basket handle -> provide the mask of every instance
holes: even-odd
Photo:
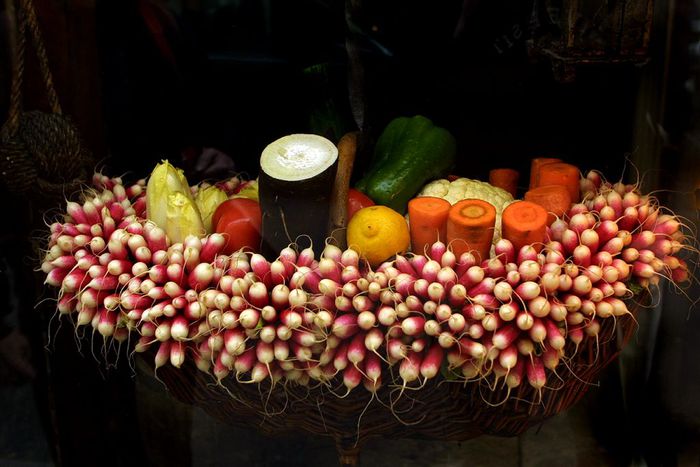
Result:
[[[7,124],[11,133],[15,133],[19,125],[19,119],[22,108],[22,90],[24,78],[26,43],[27,30],[32,40],[38,61],[41,74],[46,91],[49,104],[52,112],[58,114],[62,113],[61,108],[55,88],[41,32],[32,0],[19,0],[16,12],[18,28],[15,38],[11,38],[10,44],[14,46],[14,57],[12,69],[10,101]],[[7,3],[15,3],[12,0]]]

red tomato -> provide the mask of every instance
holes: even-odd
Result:
[[[350,187],[348,194],[348,203],[347,207],[348,215],[348,220],[359,210],[365,207],[376,205],[375,204],[372,199],[371,199],[363,193],[356,189]]]
[[[232,215],[239,217],[243,215],[259,212],[259,203],[248,198],[236,198],[232,199],[229,199],[219,204],[212,217],[212,223],[215,227],[222,217],[228,217]]]
[[[242,248],[246,247],[254,251],[258,251],[260,245],[261,217],[261,212],[259,203],[253,200],[245,198],[236,198],[225,201],[218,206],[212,218],[212,222],[215,227],[215,231],[222,234],[226,237],[226,244],[223,250],[225,254],[230,254]]]

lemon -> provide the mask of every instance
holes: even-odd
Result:
[[[404,252],[409,248],[410,238],[408,226],[403,216],[389,207],[378,205],[363,208],[356,212],[349,222],[347,229],[347,241],[348,247],[357,250],[359,254],[369,262],[372,267],[376,267],[395,254]]]

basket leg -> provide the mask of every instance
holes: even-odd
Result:
[[[355,437],[336,437],[336,447],[339,458],[339,464],[342,466],[355,466],[359,465],[360,449],[360,444]]]

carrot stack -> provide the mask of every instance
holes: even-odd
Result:
[[[445,242],[446,236],[447,220],[451,205],[450,202],[442,198],[425,196],[411,199],[408,204],[410,234],[412,251],[418,253],[424,253],[429,246],[439,240]]]
[[[571,196],[568,189],[561,185],[546,185],[533,188],[526,192],[523,199],[526,201],[532,202],[541,206],[547,211],[548,215],[547,224],[549,225],[568,211],[571,205]]]
[[[504,210],[502,216],[502,236],[513,244],[515,251],[518,252],[523,246],[531,244],[539,251],[545,236],[548,215],[546,210],[541,206],[529,201],[517,201],[507,206]]]
[[[541,167],[547,164],[554,163],[562,162],[561,159],[555,158],[534,158],[531,160],[530,181],[529,188],[533,188],[540,185],[539,180],[539,175]]]
[[[465,199],[456,203],[450,208],[447,223],[447,241],[451,246],[456,257],[459,258],[462,253],[469,251],[473,252],[478,261],[488,259],[495,226],[496,212],[495,207],[486,201],[475,199]]]
[[[498,168],[496,169],[492,169],[489,173],[489,183],[492,185],[503,189],[510,193],[514,197],[516,197],[517,191],[517,186],[519,178],[519,172],[513,169],[507,168]]]
[[[566,187],[571,197],[571,202],[579,202],[580,198],[579,189],[580,191],[580,173],[578,167],[573,165],[561,162],[556,162],[543,165],[539,170],[539,177],[536,186],[559,185]]]

